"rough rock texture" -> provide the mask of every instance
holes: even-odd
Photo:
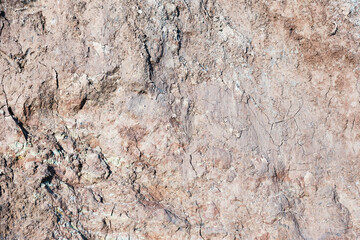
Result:
[[[360,239],[360,233],[360,87],[359,83],[360,65],[360,3],[356,0],[128,0],[21,0],[0,0],[0,239],[319,239]]]

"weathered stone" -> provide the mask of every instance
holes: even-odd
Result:
[[[360,175],[359,78],[360,6],[357,1],[343,0],[326,1],[206,0],[95,0],[21,1],[9,0],[0,2],[0,239],[302,239],[356,239],[360,237]]]

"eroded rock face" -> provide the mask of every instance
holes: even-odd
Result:
[[[49,1],[45,0],[29,1],[1,0],[0,8],[0,239],[298,239],[356,239],[360,237],[359,154],[360,146],[359,63],[360,21],[358,1],[342,0],[329,1],[169,0]]]

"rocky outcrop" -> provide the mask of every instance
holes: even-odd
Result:
[[[357,1],[343,0],[325,1],[185,0],[167,1],[163,0],[53,1],[42,0],[22,1],[7,0],[0,3],[0,239],[301,239],[357,239],[360,235],[359,167],[360,133],[359,74],[360,6]]]

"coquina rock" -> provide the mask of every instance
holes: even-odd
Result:
[[[272,240],[277,239],[360,239],[360,234],[360,64],[360,2],[354,0],[135,0],[0,0],[0,239],[232,239]]]

